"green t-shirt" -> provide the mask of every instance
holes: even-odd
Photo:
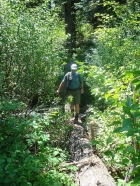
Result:
[[[77,73],[68,72],[64,77],[62,81],[63,82],[65,82],[68,88],[73,89],[81,88],[80,87],[80,85],[82,81],[82,79],[79,73],[75,72]]]

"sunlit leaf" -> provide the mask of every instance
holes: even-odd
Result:
[[[114,125],[115,126],[121,124],[121,121],[115,121],[111,123],[112,127]]]
[[[125,150],[129,152],[134,152],[134,147],[132,146],[128,146]]]
[[[118,128],[114,129],[115,130],[112,132],[117,133],[121,132],[122,128],[123,127],[116,127]]]
[[[126,105],[129,109],[133,103],[132,99],[128,96],[127,98]]]
[[[111,112],[111,115],[120,115],[120,113],[118,112]]]
[[[128,127],[133,123],[133,120],[130,118],[127,118],[123,120],[122,125],[125,127],[129,126]]]
[[[113,158],[116,156],[111,152],[113,151],[108,150],[103,153],[107,156],[111,156]]]
[[[138,71],[133,71],[134,76],[135,75],[139,75],[140,77],[140,70],[136,70]]]
[[[133,84],[138,83],[140,82],[140,79],[134,79],[131,83]]]
[[[114,99],[118,99],[119,97],[119,95],[118,94],[114,94],[113,97]]]
[[[125,106],[123,106],[123,109],[124,113],[129,115],[130,117],[131,115],[130,108],[129,108]]]
[[[139,104],[134,104],[131,106],[131,110],[137,110],[139,108]]]
[[[111,138],[113,137],[108,137],[107,142],[107,144],[111,143],[113,139]]]
[[[133,114],[134,118],[139,118],[140,116],[140,112],[134,112]]]
[[[129,163],[129,159],[124,158],[122,161],[122,165],[123,163],[124,165]]]
[[[135,89],[135,90],[139,90],[140,88],[140,84],[138,84]]]

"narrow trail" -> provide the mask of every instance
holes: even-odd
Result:
[[[86,130],[85,129],[85,123],[80,121],[78,124],[74,122],[74,118],[69,121],[69,125],[71,125],[73,129],[70,131],[69,135],[69,139],[68,143],[70,155],[70,161],[69,165],[75,165],[78,169],[75,174],[75,180],[74,178],[75,183],[79,186],[116,186],[116,184],[114,180],[109,173],[106,167],[100,158],[94,154],[95,150],[92,146],[88,145],[90,144],[90,134],[88,135]]]
[[[75,174],[74,182],[79,186],[116,186],[116,184],[114,180],[108,171],[106,167],[100,158],[95,154],[96,149],[90,145],[90,142],[92,138],[91,135],[91,131],[87,131],[86,123],[88,122],[80,120],[79,120],[78,124],[74,122],[74,118],[72,118],[65,124],[70,125],[72,129],[69,133],[67,144],[69,149],[69,152],[70,156],[69,161],[64,164],[63,165],[64,170],[66,166],[70,165],[74,165],[78,168]],[[69,105],[66,105],[65,109],[69,112]]]

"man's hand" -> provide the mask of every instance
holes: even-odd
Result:
[[[60,92],[58,89],[56,92],[56,96],[58,96]]]
[[[58,96],[60,92],[62,87],[63,87],[65,83],[63,82],[61,82],[59,87],[57,91],[56,92],[56,96]]]
[[[84,92],[84,89],[81,89],[81,94],[85,93]]]

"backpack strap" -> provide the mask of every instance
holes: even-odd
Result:
[[[67,75],[67,86],[68,88],[68,84],[72,81],[70,79],[69,81],[70,73],[72,72],[68,72]]]
[[[68,72],[67,75],[67,83],[69,81],[70,73],[72,72]]]

